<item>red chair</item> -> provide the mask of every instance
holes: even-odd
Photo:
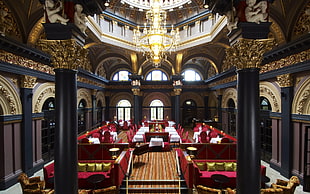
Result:
[[[221,139],[221,143],[230,143],[230,139],[226,137],[225,137]]]
[[[126,122],[125,120],[122,128],[124,130],[128,130],[129,129],[128,124],[127,120]]]
[[[207,138],[208,136],[206,132],[201,132],[199,136],[199,142],[202,143],[209,143],[210,141],[210,137],[209,139]]]
[[[209,133],[209,137],[212,138],[216,138],[218,135],[218,133],[214,131],[212,131]]]
[[[113,143],[113,138],[110,133],[109,131],[105,131],[103,137],[102,143]]]
[[[97,132],[95,133],[93,133],[92,136],[94,138],[100,138],[101,136],[101,134]]]
[[[189,131],[186,131],[184,139],[182,137],[182,143],[190,143],[192,142],[188,139]]]
[[[194,127],[193,131],[195,132],[199,132],[199,127]]]

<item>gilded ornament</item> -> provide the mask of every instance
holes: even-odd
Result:
[[[37,78],[32,76],[23,75],[21,79],[21,88],[30,88],[32,89],[36,83]]]
[[[62,40],[41,40],[43,39],[39,40],[39,45],[42,49],[44,51],[50,54],[51,55],[52,65],[53,63],[55,69],[62,68],[62,69],[66,69],[77,70],[78,67],[83,66],[83,62],[85,55],[85,51],[83,51],[84,48],[78,45],[74,39]]]
[[[230,48],[229,47],[227,53],[228,51],[229,56],[227,56],[228,58],[228,62],[232,64],[229,65],[234,65],[238,68],[236,69],[255,68],[259,68],[263,58],[263,54],[268,51],[272,49],[275,44],[274,40],[272,39],[257,39],[259,40],[251,39],[244,39],[242,38]]]
[[[277,80],[281,88],[282,87],[289,87],[293,86],[293,80],[291,74],[282,74],[284,75],[277,76]]]
[[[14,35],[19,38],[21,37],[21,35],[13,16],[12,12],[7,8],[3,2],[4,1],[0,1],[0,35],[4,36],[9,35]]]
[[[261,68],[260,73],[263,73],[274,70],[289,66],[303,62],[310,60],[310,49],[303,51],[299,53],[288,56],[277,61],[273,61],[267,64],[266,64]]]
[[[140,96],[141,95],[140,90],[141,89],[136,88],[132,88],[134,89],[131,89],[134,95],[136,95]]]
[[[16,104],[12,96],[11,96],[9,91],[4,86],[0,85],[0,95],[5,96],[3,97],[7,100],[7,104],[8,104],[10,108],[10,112],[12,115],[16,114],[17,111]]]
[[[54,75],[54,73],[53,68],[52,68],[49,66],[32,60],[19,56],[16,55],[2,50],[0,50],[0,60],[8,63],[17,65],[31,69],[32,69],[46,73],[53,75]]]
[[[182,89],[180,88],[176,88],[173,90],[175,95],[180,95],[182,91]]]
[[[310,32],[310,2],[309,2],[306,7],[302,10],[300,17],[298,19],[294,28],[294,33],[297,35],[301,35]]]

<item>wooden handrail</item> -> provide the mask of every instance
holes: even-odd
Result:
[[[126,175],[126,194],[128,194],[128,188],[129,184],[128,183],[130,175],[130,171],[132,167],[132,163],[133,165],[132,160],[133,154],[133,150],[130,151],[130,156],[128,165],[126,173],[125,177]]]
[[[176,157],[177,171],[179,186],[179,194],[181,194],[181,174],[179,161],[178,157],[178,153],[176,151],[175,154],[176,152]]]

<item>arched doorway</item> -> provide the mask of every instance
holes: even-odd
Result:
[[[235,110],[236,106],[234,100],[230,98],[227,103],[227,107],[228,107],[227,111],[228,115],[228,133],[233,136],[236,136],[236,115]]]
[[[103,115],[103,109],[101,100],[100,99],[97,103],[96,110],[97,108],[97,123],[102,123]]]
[[[117,118],[118,122],[120,120],[124,121],[128,120],[127,121],[131,119],[131,103],[127,100],[120,100],[117,104]]]
[[[87,104],[85,100],[84,99],[80,100],[80,101],[78,105],[78,134],[79,134],[83,133],[86,129],[86,106]]]
[[[42,157],[44,161],[44,162],[48,162],[54,159],[54,155],[55,127],[55,100],[53,97],[49,97],[44,103],[42,109],[43,115],[44,113],[44,118],[42,122],[42,132],[41,130],[42,136]]]
[[[164,118],[164,106],[162,101],[158,99],[154,100],[150,103],[150,115],[151,120],[163,120]]]
[[[270,111],[272,110],[271,105],[267,98],[263,97],[260,97],[260,119],[261,139],[261,157],[263,161],[269,162],[271,158],[272,154],[272,121],[270,118]]]
[[[194,118],[197,119],[197,106],[195,101],[191,99],[184,101],[183,106],[182,124],[183,126],[187,126],[192,124]]]

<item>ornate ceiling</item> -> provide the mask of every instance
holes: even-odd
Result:
[[[6,19],[8,32],[6,36],[29,45],[30,46],[35,46],[37,39],[44,37],[44,31],[41,24],[43,20],[43,8],[40,0],[0,0],[1,9],[8,12]],[[182,63],[182,69],[187,68],[193,68],[200,72],[204,79],[222,71],[221,63],[225,55],[225,49],[229,47],[227,35],[230,32],[224,28],[210,43],[201,43],[200,45],[173,53],[168,57],[168,61],[163,63],[161,68],[170,76],[175,74],[176,54],[183,53]],[[270,37],[274,37],[279,45],[286,43],[297,38],[307,32],[305,24],[309,26],[309,16],[306,11],[310,6],[310,0],[276,0],[269,6],[269,21],[273,22]],[[152,64],[145,64],[144,57],[138,54],[137,57],[138,69],[134,70],[132,64],[132,51],[127,49],[101,42],[96,37],[89,29],[85,32],[88,36],[87,43],[95,43],[88,47],[92,66],[92,71],[109,79],[114,72],[125,69],[132,72],[136,71],[143,75],[152,69]],[[110,6],[104,10],[136,24],[143,24],[145,20],[145,13],[138,9],[122,3],[121,0],[110,0]],[[168,23],[172,24],[179,23],[205,11],[203,8],[203,0],[192,0],[190,4],[184,4],[182,8],[175,9],[168,12]],[[219,4],[225,2],[224,0],[219,0]],[[88,1],[79,0],[86,4]],[[140,67],[144,64],[143,68]]]

